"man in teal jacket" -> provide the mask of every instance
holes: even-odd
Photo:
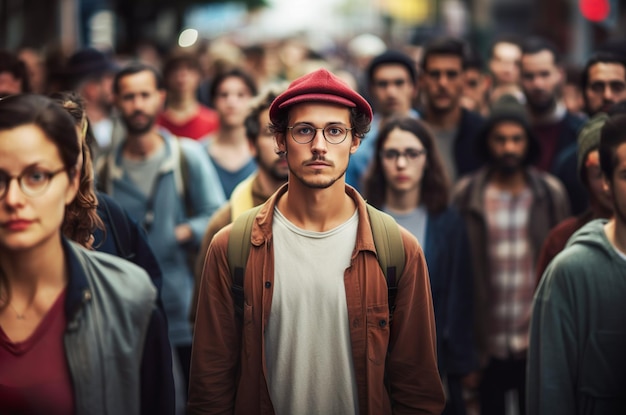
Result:
[[[545,272],[535,297],[530,333],[527,382],[528,414],[579,414],[626,414],[626,140],[626,114],[619,114],[610,118],[602,129],[599,149],[601,167],[613,199],[615,217],[609,220],[599,219],[589,223],[578,231],[570,240],[567,247],[554,259]]]

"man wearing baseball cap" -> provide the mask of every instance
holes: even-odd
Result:
[[[274,134],[278,151],[285,152],[289,171],[288,183],[271,196],[253,219],[251,233],[250,248],[243,283],[244,291],[243,316],[237,317],[228,260],[230,225],[216,234],[207,253],[200,291],[194,336],[189,402],[189,413],[280,414],[363,414],[440,413],[445,402],[436,364],[435,329],[427,269],[423,253],[416,239],[400,228],[405,254],[404,270],[398,277],[392,325],[390,319],[387,283],[378,261],[365,201],[354,189],[345,184],[345,174],[351,154],[355,152],[372,119],[372,111],[366,100],[333,74],[323,68],[293,81],[287,90],[276,98],[270,108],[270,128]]]

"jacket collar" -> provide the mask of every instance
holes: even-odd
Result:
[[[272,222],[274,209],[279,198],[287,192],[288,188],[288,183],[278,189],[267,201],[261,208],[255,219],[251,235],[251,241],[253,245],[258,246],[268,242],[272,236]],[[345,191],[354,201],[357,207],[359,219],[357,234],[356,244],[354,253],[364,250],[376,252],[369,218],[365,201],[355,189],[348,185],[345,185]]]
[[[92,297],[91,289],[86,276],[86,270],[82,267],[78,258],[80,254],[79,250],[83,248],[63,237],[62,242],[69,277],[66,291],[65,308],[66,317],[68,322],[68,328],[71,329],[76,324],[74,320],[77,314],[84,304],[90,301]]]

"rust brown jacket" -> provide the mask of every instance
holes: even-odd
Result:
[[[344,276],[354,365],[360,414],[440,414],[444,405],[444,396],[437,368],[435,327],[428,273],[423,252],[416,239],[402,228],[402,234],[405,250],[405,269],[398,281],[398,291],[392,325],[387,324],[389,316],[387,284],[378,262],[365,202],[355,190],[346,185],[346,193],[354,199],[358,207],[359,220],[356,244],[350,265]],[[273,211],[277,200],[288,188],[284,186],[268,200],[255,219],[252,230],[250,255],[247,263],[244,283],[245,301],[242,323],[235,315],[227,253],[230,225],[217,233],[210,246],[201,284],[194,336],[189,393],[189,413],[194,414],[274,414],[267,384],[267,372],[265,364],[264,333],[270,315],[274,277],[274,262],[272,232]],[[385,385],[385,375],[389,382],[389,390]]]

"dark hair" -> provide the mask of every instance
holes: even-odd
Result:
[[[157,69],[150,65],[138,62],[133,62],[116,73],[113,83],[113,90],[115,94],[119,94],[120,90],[119,90],[121,79],[127,76],[134,75],[142,72],[147,71],[153,74],[155,80],[156,88],[159,90],[164,90],[164,85],[163,78],[160,73]]]
[[[430,214],[443,211],[448,205],[450,188],[450,183],[436,144],[435,138],[433,134],[423,121],[409,117],[398,117],[390,120],[384,124],[378,134],[374,162],[372,169],[366,177],[364,185],[365,195],[369,203],[381,209],[385,203],[387,184],[383,171],[380,153],[391,132],[396,128],[414,134],[425,148],[427,158],[420,191],[420,199]]]
[[[607,181],[613,183],[613,174],[619,162],[617,155],[617,148],[626,142],[626,114],[622,114],[614,115],[609,118],[602,128],[600,134],[599,156],[601,169]]]
[[[535,36],[527,38],[523,41],[522,46],[522,55],[536,54],[543,51],[547,51],[551,53],[553,57],[554,64],[558,66],[561,62],[561,56],[555,44],[548,40],[544,38]]]
[[[21,92],[26,93],[30,92],[30,84],[27,69],[25,63],[19,59],[17,55],[11,52],[4,50],[0,50],[0,73],[9,73],[16,79],[21,81]]]
[[[80,172],[80,183],[76,198],[68,205],[62,231],[65,236],[87,247],[91,236],[96,229],[106,230],[104,224],[98,215],[97,210],[98,202],[94,186],[94,171],[90,148],[87,144],[87,137],[91,135],[93,141],[91,129],[85,113],[84,101],[77,93],[68,91],[54,93],[49,96],[73,117],[75,127],[81,128],[85,133],[84,142],[82,146],[83,161]]]
[[[368,81],[371,83],[373,81],[374,73],[378,67],[385,65],[396,64],[404,66],[407,70],[413,83],[417,82],[417,69],[414,60],[409,56],[401,51],[393,50],[388,50],[373,58],[370,62],[367,68]]]
[[[260,115],[264,110],[268,110],[274,99],[287,88],[287,85],[274,84],[267,87],[265,91],[258,95],[251,104],[250,111],[244,121],[246,136],[249,141],[254,144],[257,140],[260,133],[263,127],[260,122]]]
[[[350,123],[352,127],[352,133],[354,137],[363,138],[370,128],[370,120],[368,115],[359,111],[355,108],[351,108],[345,107],[350,110]],[[289,123],[289,117],[290,109],[294,107],[292,105],[285,110],[278,113],[278,119],[274,122],[270,122],[269,129],[274,134],[285,134]]]
[[[589,72],[591,67],[599,63],[606,63],[622,65],[624,68],[626,74],[626,60],[624,57],[614,53],[608,52],[596,52],[590,57],[586,63],[584,68],[580,76],[580,84],[583,91],[587,88],[589,81]]]
[[[195,54],[189,52],[183,51],[177,51],[168,55],[163,65],[163,79],[167,82],[168,78],[172,72],[182,66],[185,66],[199,73],[201,72],[200,64],[198,58]]]
[[[427,43],[424,49],[421,64],[422,70],[426,70],[429,58],[433,56],[443,55],[454,56],[460,58],[462,66],[462,69],[465,69],[467,64],[468,46],[463,40],[451,37],[439,37],[441,38],[436,38]]]
[[[465,70],[472,69],[482,72],[485,71],[485,63],[482,57],[479,52],[473,49],[470,49],[468,54],[466,58]]]
[[[495,50],[497,45],[504,43],[511,44],[517,46],[521,51],[521,43],[520,39],[517,35],[511,34],[504,34],[495,38],[489,47],[488,51],[488,55],[491,60],[494,56]]]
[[[213,80],[210,87],[210,99],[212,103],[214,102],[219,88],[224,81],[229,78],[235,77],[241,79],[249,90],[251,95],[254,96],[257,94],[257,87],[255,81],[252,76],[241,68],[236,67],[225,71],[218,74]]]

